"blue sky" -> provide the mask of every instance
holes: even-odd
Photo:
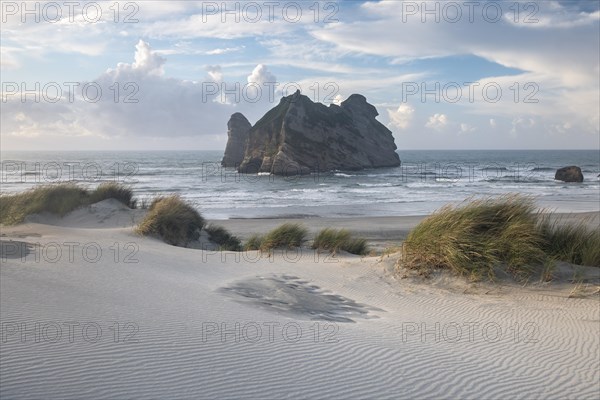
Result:
[[[118,3],[119,14],[115,21],[114,2],[81,2],[71,17],[64,2],[28,2],[33,14],[22,15],[21,2],[3,2],[1,35],[2,109],[0,138],[3,150],[90,149],[224,149],[227,119],[233,112],[243,112],[252,123],[280,100],[282,87],[299,85],[304,93],[318,102],[339,102],[353,93],[362,93],[379,110],[379,120],[393,131],[399,149],[555,149],[600,147],[599,117],[600,101],[599,78],[600,14],[597,1],[529,2],[479,1],[469,9],[464,2],[430,1],[424,6],[435,13],[424,13],[423,2],[395,1],[285,2],[232,2],[146,1]],[[103,91],[96,102],[87,101],[80,89],[89,82]],[[265,89],[260,99],[245,95],[256,86]],[[272,100],[265,94],[272,83],[278,84]],[[38,84],[42,93],[23,95],[20,89],[34,90]],[[229,94],[212,93],[212,88],[229,89]],[[433,92],[423,98],[420,93],[426,88]],[[102,16],[96,19],[95,9],[101,6]],[[129,13],[137,22],[124,22]],[[53,96],[57,86],[63,97]]]

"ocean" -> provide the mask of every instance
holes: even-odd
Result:
[[[471,197],[494,196],[511,193],[518,193],[533,196],[540,207],[560,212],[600,211],[600,152],[595,150],[533,151],[494,150],[476,151],[422,151],[398,151],[402,163],[401,167],[352,171],[319,172],[306,176],[285,177],[264,175],[244,175],[219,167],[223,151],[148,151],[8,152],[1,152],[2,172],[0,193],[5,194],[21,191],[42,184],[73,182],[92,187],[104,181],[117,181],[130,186],[138,199],[149,199],[159,194],[177,194],[190,201],[209,219],[303,217],[407,216],[429,214],[447,203],[457,203]],[[571,165],[581,166],[585,179],[583,183],[566,183],[553,180],[556,169]]]

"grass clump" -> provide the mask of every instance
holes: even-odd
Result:
[[[280,248],[289,249],[300,247],[306,240],[308,232],[306,228],[299,224],[285,223],[267,233],[266,235],[261,235],[255,234],[249,237],[244,246],[244,250],[259,250],[264,252],[268,252],[274,249]]]
[[[261,238],[260,243],[259,250],[264,251],[270,251],[278,248],[291,249],[299,247],[305,242],[308,232],[306,228],[299,224],[285,223],[267,233],[264,237]]]
[[[574,264],[588,266],[600,267],[600,232],[589,228],[585,220],[572,224],[561,224],[559,219],[551,220],[550,216],[544,216],[539,223],[539,230],[545,239],[543,249],[552,258]]]
[[[352,254],[362,255],[366,255],[369,251],[366,240],[361,238],[353,238],[351,232],[345,229],[340,229],[324,228],[316,236],[313,243],[313,249],[328,250],[333,253],[336,253],[341,250],[345,251]]]
[[[106,199],[113,198],[119,201],[124,204],[130,208],[136,208],[136,201],[133,197],[133,192],[129,187],[119,184],[115,182],[106,182],[99,185],[95,190],[90,193],[90,202],[95,203]]]
[[[263,236],[257,234],[253,234],[255,235],[250,236],[246,242],[244,246],[244,250],[248,251],[253,250],[260,250],[261,245],[264,238]]]
[[[242,247],[240,240],[235,236],[231,235],[224,227],[213,225],[211,224],[204,229],[208,234],[211,241],[219,245],[219,250],[236,251],[240,251]]]
[[[190,241],[199,239],[200,231],[203,227],[205,223],[204,219],[194,207],[184,201],[177,195],[164,197],[159,197],[153,200],[144,219],[136,228],[136,232],[142,235],[155,235],[160,237],[166,242],[172,245],[179,246],[186,246]]]
[[[494,199],[475,200],[456,207],[447,205],[424,220],[410,232],[403,246],[402,265],[415,269],[447,268],[458,274],[478,278],[487,275],[491,280],[499,269],[518,277],[528,277],[533,271],[534,266],[542,264],[546,257],[543,248],[544,238],[538,228],[537,215],[533,199],[515,195],[509,195]]]
[[[589,220],[582,220],[576,223],[565,224],[551,214],[543,214],[536,211],[533,199],[517,195],[509,195],[494,199],[473,200],[456,207],[447,206],[428,217],[410,232],[403,246],[403,255],[399,265],[427,272],[434,268],[447,268],[458,274],[478,278],[486,275],[493,279],[498,271],[503,271],[520,278],[527,278],[535,272],[539,273],[544,281],[551,280],[558,260],[578,265],[600,267],[600,231],[592,228]]]
[[[0,224],[11,225],[23,222],[28,215],[46,212],[62,216],[80,207],[92,204],[96,202],[110,198],[115,198],[129,207],[135,206],[132,191],[128,188],[116,183],[108,183],[102,184],[96,189],[91,191],[75,184],[65,183],[40,186],[21,193],[0,196]]]
[[[85,189],[73,184],[61,184],[57,185],[46,185],[34,188],[21,193],[10,195],[4,195],[0,197],[0,223],[7,225],[11,225],[21,223],[28,215],[47,212],[63,216],[69,212],[79,207],[88,203],[88,193]]]

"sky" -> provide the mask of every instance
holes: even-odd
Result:
[[[3,150],[223,150],[227,139],[227,122],[232,113],[242,112],[253,124],[283,97],[299,89],[311,99],[325,104],[338,103],[354,93],[361,93],[379,110],[378,120],[392,131],[399,149],[600,149],[600,1],[519,1],[325,1],[205,2],[177,1],[41,2],[1,1],[1,89],[0,144]]]

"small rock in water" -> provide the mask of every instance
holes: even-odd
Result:
[[[564,167],[557,170],[555,176],[555,180],[560,180],[566,182],[583,182],[584,178],[580,167],[574,166],[567,166],[569,167]]]

